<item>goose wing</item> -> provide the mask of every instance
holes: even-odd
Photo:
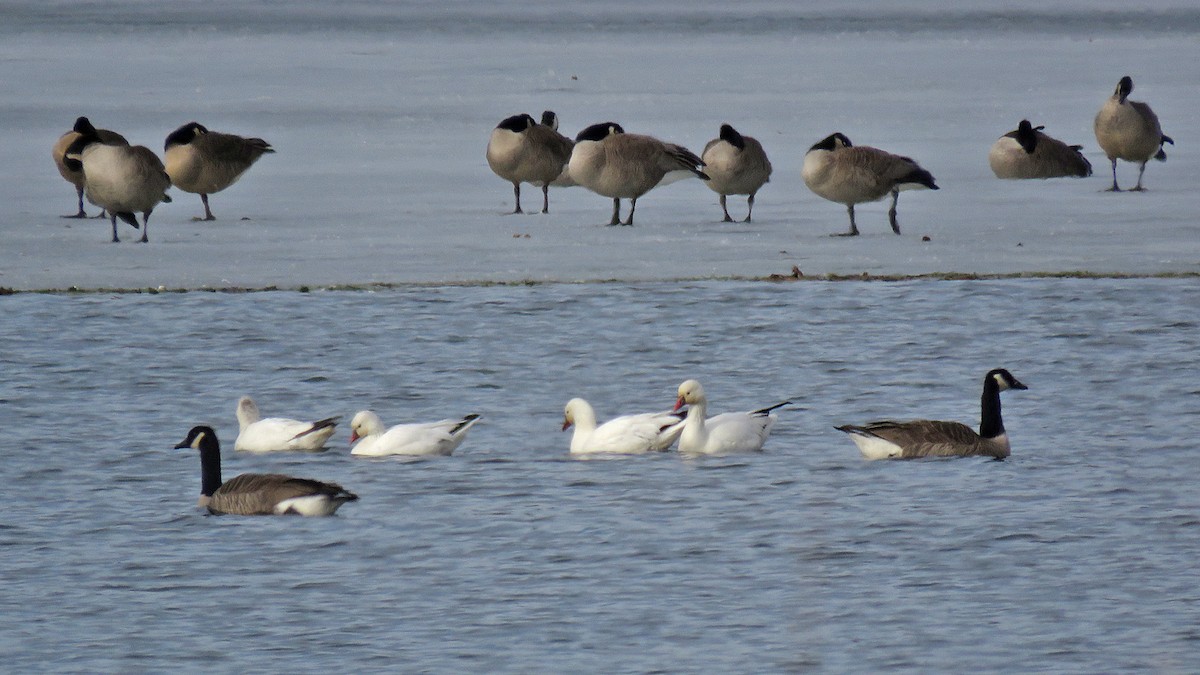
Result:
[[[963,424],[952,421],[924,420],[900,421],[884,420],[857,427],[849,427],[851,431],[875,436],[899,446],[903,450],[902,458],[960,456],[978,454],[982,439],[974,430]]]
[[[591,434],[585,447],[588,453],[633,454],[665,450],[677,439],[682,430],[683,421],[680,417],[670,413],[647,413],[616,417],[597,427]]]
[[[279,474],[242,474],[222,484],[213,494],[208,506],[212,512],[242,515],[270,515],[275,513],[275,506],[284,500],[322,495],[332,499],[352,501],[358,498],[337,484]]]

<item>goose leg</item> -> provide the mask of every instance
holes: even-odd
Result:
[[[1121,190],[1118,186],[1116,172],[1117,159],[1112,157],[1111,161],[1113,181],[1112,187],[1105,191],[1118,192]]]
[[[892,194],[893,198],[892,205],[888,212],[889,218],[889,222],[895,234],[899,235],[901,232],[897,220],[897,206],[899,191],[898,189],[893,189]]]
[[[148,243],[148,221],[151,211],[151,210],[144,212],[143,217],[142,237],[139,241],[142,243]]]
[[[831,236],[858,236],[859,232],[855,222],[854,205],[850,203],[847,207],[850,221],[850,232],[835,234]]]
[[[636,209],[636,197],[630,200],[631,208],[627,220],[622,223],[622,225],[629,226],[633,226],[633,219],[634,213]]]
[[[89,218],[88,214],[85,212],[83,203],[84,191],[82,187],[77,187],[78,205],[78,213],[71,215],[63,215],[62,218],[80,219]]]
[[[520,214],[524,213],[521,207],[520,200],[520,183],[514,183],[513,186],[515,201],[515,208],[512,214]]]
[[[1139,171],[1137,183],[1135,187],[1130,190],[1132,191],[1143,191],[1145,190],[1142,185],[1142,180],[1144,172],[1147,162],[1142,162],[1140,166]]]
[[[192,220],[205,221],[212,221],[216,220],[211,211],[209,205],[207,193],[202,193],[201,196],[202,201],[205,211],[205,218],[195,218]]]
[[[548,214],[548,191],[549,183],[545,183],[542,188],[543,196],[543,208],[541,212],[543,214]]]
[[[110,215],[112,227],[112,243],[119,243],[120,239],[118,237],[116,220],[117,222],[117,217],[114,213]]]
[[[724,217],[722,222],[734,222],[727,210],[726,201],[726,195],[722,194],[721,193],[719,201],[724,213]]]
[[[748,198],[748,212],[747,216],[743,222],[747,223],[751,223],[752,211],[753,207],[755,198],[755,194],[751,193]]]
[[[609,225],[612,226],[620,225],[621,223],[619,216],[619,212],[620,206],[619,198],[613,198],[613,209],[612,214]]]

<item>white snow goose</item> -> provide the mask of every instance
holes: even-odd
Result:
[[[479,421],[481,415],[471,414],[459,419],[449,419],[428,423],[400,424],[387,428],[376,413],[366,410],[357,413],[351,421],[352,433],[350,440],[352,444],[357,441],[350,454],[357,456],[384,456],[388,455],[431,456],[435,455],[448,456],[463,442],[470,428]]]
[[[292,451],[317,452],[324,449],[326,443],[335,431],[340,416],[332,417],[312,422],[307,422],[285,418],[262,418],[258,407],[251,397],[245,395],[239,399],[236,412],[239,424],[239,433],[235,443],[235,450],[251,452]]]
[[[665,451],[678,439],[683,429],[683,415],[671,412],[634,414],[616,417],[598,426],[592,406],[582,398],[573,398],[565,405],[562,431],[574,427],[569,453],[577,456],[607,454],[640,454]]]
[[[688,380],[679,385],[675,410],[688,406],[685,424],[679,439],[679,451],[684,454],[699,455],[720,455],[761,451],[777,418],[771,411],[791,403],[786,401],[756,411],[724,413],[706,419],[707,399],[703,388],[697,380]]]

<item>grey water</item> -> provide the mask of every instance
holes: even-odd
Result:
[[[0,513],[0,653],[13,671],[672,672],[925,671],[1188,672],[1200,668],[1200,496],[1193,473],[1200,394],[1200,290],[1193,280],[1034,279],[989,281],[607,284],[404,288],[377,292],[19,295],[0,298],[0,440],[5,507]],[[569,460],[560,412],[568,397],[585,396],[602,417],[669,408],[680,380],[702,380],[714,411],[743,410],[791,399],[762,454],[688,460],[669,454],[599,461]],[[419,461],[351,459],[345,423],[325,453],[248,456],[232,452],[235,400],[253,394],[266,415],[314,418],[372,408],[389,424],[481,413],[485,418],[453,457]],[[1014,452],[1008,460],[867,462],[833,425],[889,417],[928,417],[978,423],[981,376],[995,365],[1009,368],[1030,389],[1004,393],[1004,413]],[[214,424],[226,447],[224,472],[275,471],[338,481],[362,496],[329,519],[214,517],[195,508],[200,473],[194,452],[171,449],[195,423]]]

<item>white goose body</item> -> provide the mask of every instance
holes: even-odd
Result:
[[[238,400],[237,415],[239,426],[239,433],[235,443],[235,451],[260,452],[288,451],[316,452],[324,449],[327,442],[335,431],[340,417],[333,417],[311,422],[285,418],[261,418],[258,407],[248,395]]]
[[[373,411],[359,411],[351,422],[352,430],[351,443],[357,442],[350,453],[355,456],[380,456],[395,455],[418,456],[450,456],[465,439],[469,430],[481,417],[475,413],[459,419],[449,419],[428,423],[400,424],[387,428]]]
[[[683,430],[679,438],[679,453],[693,455],[721,455],[761,451],[777,419],[770,411],[791,403],[786,401],[769,407],[749,412],[725,413],[706,418],[707,399],[701,384],[695,380],[687,380],[679,386],[675,410],[687,404],[688,408]]]
[[[616,417],[598,426],[593,407],[585,399],[575,398],[566,403],[562,430],[574,427],[570,448],[571,455],[591,455],[604,454],[617,455],[640,454],[665,451],[678,439],[682,431],[684,422],[679,415],[670,412],[635,414]]]

